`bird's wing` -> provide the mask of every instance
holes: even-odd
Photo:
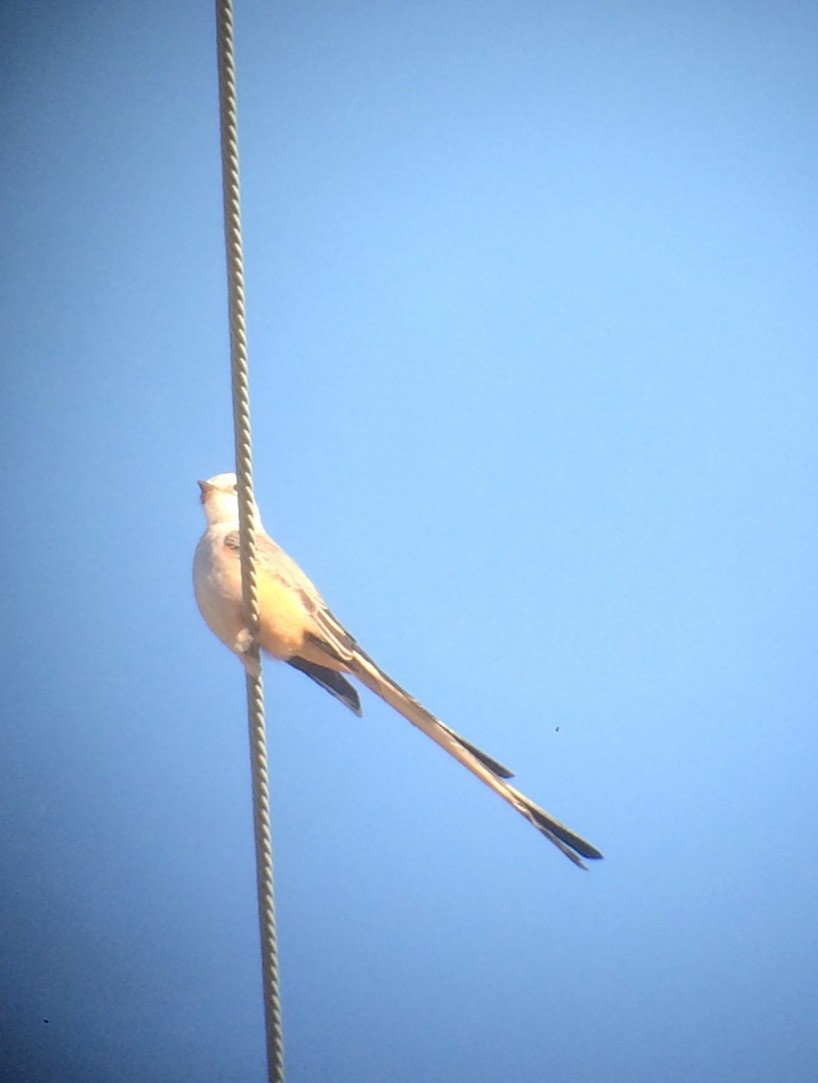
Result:
[[[264,530],[260,529],[256,533],[256,556],[259,569],[263,575],[277,581],[290,588],[304,599],[310,608],[317,606],[325,607],[325,603],[316,587],[298,565]],[[225,544],[239,550],[239,532],[237,528],[225,535]]]
[[[510,804],[571,860],[584,868],[581,858],[596,859],[603,857],[596,847],[561,823],[507,782],[512,775],[509,770],[440,721],[394,681],[360,648],[352,637],[326,607],[322,606],[315,618],[322,634],[316,641],[335,659],[344,661],[350,673],[428,736]]]
[[[326,658],[327,666],[316,666],[316,672],[343,669],[380,697],[492,789],[534,826],[573,862],[580,867],[585,867],[581,858],[596,859],[603,857],[598,849],[557,820],[508,783],[507,779],[513,777],[510,771],[436,718],[386,674],[359,646],[351,635],[330,611],[316,587],[294,561],[262,530],[257,536],[258,558],[265,571],[297,594],[312,622],[307,638],[320,655]],[[297,665],[339,698],[337,690],[301,665]]]
[[[340,622],[323,603],[313,615],[319,632],[313,639],[314,644],[326,652],[335,662],[344,664],[346,670],[358,678],[362,683],[367,684],[359,670],[362,659],[375,668],[407,700],[415,701],[393,681],[380,671],[374,663]],[[435,725],[474,757],[486,768],[499,778],[504,779],[513,777],[513,772],[430,714],[425,712]],[[366,686],[385,698],[379,690]]]
[[[362,713],[359,694],[353,685],[338,671],[321,666],[313,662],[298,656],[293,656],[286,660],[289,665],[305,674],[322,687],[360,717]]]

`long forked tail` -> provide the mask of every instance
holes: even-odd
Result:
[[[507,779],[513,777],[510,771],[437,719],[378,667],[371,658],[358,648],[350,665],[350,670],[357,679],[428,736],[506,801],[548,839],[577,866],[585,868],[582,858],[598,859],[603,856],[596,847],[561,823],[508,783]]]

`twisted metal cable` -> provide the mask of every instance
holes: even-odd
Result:
[[[216,0],[217,44],[225,240],[226,246],[235,455],[238,486],[241,566],[245,623],[253,641],[247,654],[258,675],[247,674],[246,681],[252,777],[254,825],[268,1073],[269,1083],[284,1083],[284,1071],[273,869],[263,691],[258,644],[259,606],[256,570],[256,510],[253,492],[249,388],[240,207],[238,143],[232,0]]]

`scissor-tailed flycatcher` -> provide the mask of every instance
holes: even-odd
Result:
[[[352,675],[443,748],[520,813],[573,862],[583,868],[581,858],[596,859],[603,855],[591,844],[559,822],[508,783],[513,773],[434,717],[379,668],[329,610],[317,589],[291,558],[267,535],[256,515],[257,579],[260,613],[259,646],[269,654],[300,670],[360,716],[361,710],[358,693],[344,675]],[[235,474],[225,473],[199,483],[208,526],[196,549],[193,571],[195,596],[202,615],[213,632],[253,670],[247,651],[251,644],[243,615],[239,544],[238,500]]]

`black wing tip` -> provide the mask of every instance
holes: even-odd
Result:
[[[355,690],[350,688],[352,692],[345,690],[340,694],[328,689],[342,703],[358,718],[363,717],[363,711],[359,696]]]
[[[304,673],[342,703],[358,717],[362,717],[363,712],[360,697],[357,689],[338,672],[306,660],[298,656],[294,656],[286,660],[290,666]]]

